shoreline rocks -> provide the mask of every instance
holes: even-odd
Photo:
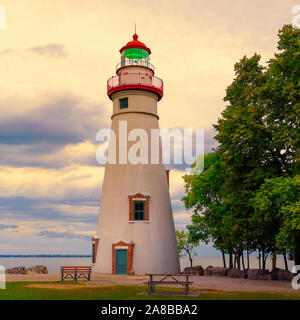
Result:
[[[294,275],[289,271],[284,269],[276,268],[271,271],[271,280],[286,281],[291,281]]]
[[[41,265],[37,265],[35,266],[31,266],[27,268],[24,267],[26,266],[21,266],[7,269],[6,272],[8,274],[48,274],[48,271],[46,266]]]
[[[254,280],[267,280],[288,281],[292,281],[293,275],[290,271],[283,269],[277,268],[271,271],[267,270],[251,269],[242,270],[235,268],[214,267],[210,265],[204,269],[201,265],[197,266],[184,268],[183,274],[187,274],[203,276],[203,275],[208,276],[214,276],[236,278]]]
[[[48,274],[48,271],[46,266],[40,265],[35,265],[37,266],[32,266],[25,269],[26,274],[36,273],[41,274]]]
[[[228,273],[227,274],[228,277],[235,278],[247,278],[248,274],[247,273],[248,270],[242,271],[244,270],[236,269],[229,269]]]
[[[205,275],[212,276],[227,276],[227,274],[229,270],[229,268],[220,267],[216,267],[208,266],[205,270]]]
[[[204,272],[204,275],[208,276],[212,276],[211,269],[215,267],[212,266],[210,265],[208,266],[207,266]]]
[[[6,273],[9,274],[25,274],[25,266],[18,266],[20,267],[9,268],[11,269],[6,269]]]
[[[184,269],[183,274],[188,274],[202,276],[204,275],[204,269],[201,265],[197,265],[199,266],[187,267]]]
[[[220,276],[222,277],[227,276],[229,270],[230,270],[229,268],[219,267],[213,267],[215,268],[211,268],[212,277],[213,276]]]
[[[269,270],[250,269],[249,269],[248,272],[248,279],[253,280],[271,280],[271,274]]]

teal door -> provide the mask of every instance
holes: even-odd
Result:
[[[127,274],[127,250],[125,249],[116,249],[116,274]]]

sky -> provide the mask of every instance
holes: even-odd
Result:
[[[171,1],[157,0],[116,0],[112,2],[101,0],[0,0],[0,5],[6,9],[6,29],[0,29],[0,254],[91,254],[91,235],[95,234],[104,170],[96,161],[95,154],[97,149],[96,134],[99,129],[109,127],[112,104],[106,94],[106,82],[115,72],[115,65],[120,62],[119,49],[132,39],[136,22],[139,39],[152,49],[151,63],[155,65],[156,75],[164,80],[164,96],[158,105],[160,128],[172,128],[205,129],[205,153],[217,147],[212,124],[216,123],[226,105],[223,100],[226,88],[234,78],[234,64],[245,55],[261,54],[263,64],[270,59],[276,51],[278,30],[285,24],[290,23],[294,15],[291,11],[298,1],[286,0],[175,0]],[[186,211],[181,199],[184,195],[183,171],[177,169],[170,172],[170,191],[176,229],[183,229],[190,223],[191,211]]]

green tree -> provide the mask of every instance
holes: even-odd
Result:
[[[256,239],[254,244],[252,231],[253,226],[250,223],[250,218],[253,213],[253,209],[249,201],[254,195],[266,176],[272,177],[274,173],[273,167],[270,163],[267,152],[268,138],[263,123],[263,110],[259,104],[260,91],[265,82],[264,67],[260,65],[260,56],[256,54],[252,58],[243,57],[235,66],[235,78],[232,84],[227,88],[224,100],[229,102],[217,124],[214,126],[218,133],[215,138],[220,144],[217,151],[222,157],[225,166],[228,172],[226,182],[226,199],[230,209],[230,213],[226,220],[227,230],[234,245],[236,266],[240,269],[240,257],[244,268],[244,263],[243,250],[248,252],[259,246]],[[261,243],[263,246],[264,242],[262,239]]]
[[[184,232],[184,230],[181,231],[177,230],[176,229],[177,247],[179,257],[182,257],[188,255],[190,261],[190,265],[192,268],[193,264],[193,259],[191,258],[197,254],[194,251],[194,249],[198,246],[198,242],[194,241],[193,241],[189,238],[189,234]]]
[[[300,137],[299,130],[300,98],[300,30],[290,25],[284,25],[278,34],[279,39],[277,47],[279,51],[268,63],[268,67],[265,76],[265,82],[260,93],[260,104],[263,109],[263,123],[268,133],[268,150],[270,157],[276,165],[277,169],[276,176],[286,175],[291,176],[297,174],[296,160],[299,156]]]
[[[204,160],[204,169],[202,173],[197,175],[184,175],[186,196],[182,199],[184,202],[187,209],[194,208],[194,213],[192,217],[192,224],[188,226],[190,238],[194,241],[201,241],[207,244],[209,241],[213,241],[215,247],[222,252],[224,266],[226,266],[225,253],[229,253],[231,258],[230,261],[230,265],[232,265],[232,261],[233,245],[228,230],[228,226],[225,222],[224,217],[229,212],[228,205],[225,199],[226,188],[223,187],[226,180],[226,169],[219,154],[217,153],[206,154]]]
[[[281,208],[280,213],[282,216],[282,223],[279,232],[276,236],[276,242],[279,247],[286,248],[291,252],[294,259],[295,265],[300,265],[300,201],[296,202]]]
[[[255,210],[252,218],[258,226],[255,231],[256,237],[261,237],[261,232],[267,233],[272,252],[281,249],[282,251],[289,250],[292,254],[296,264],[300,264],[300,214],[299,205],[300,183],[299,176],[293,178],[289,177],[280,177],[266,180],[261,186],[255,197],[251,202]]]
[[[299,30],[287,25],[279,31],[278,53],[268,63],[268,67],[260,66],[260,56],[256,54],[250,58],[244,57],[235,66],[235,78],[232,84],[227,88],[224,100],[230,102],[215,127],[218,132],[216,139],[221,143],[217,151],[221,153],[230,174],[226,183],[231,201],[231,211],[235,221],[239,221],[240,228],[236,230],[237,239],[243,247],[246,241],[248,247],[249,242],[257,248],[262,258],[263,268],[267,256],[273,250],[275,241],[274,232],[266,227],[260,234],[253,239],[253,235],[262,225],[258,226],[253,216],[253,208],[250,201],[265,180],[270,178],[292,176],[297,172],[296,163],[299,144],[299,89],[300,70]]]
[[[186,208],[194,208],[192,223],[188,228],[192,238],[204,241],[213,241],[215,247],[230,256],[234,253],[236,266],[240,268],[240,257],[244,268],[243,251],[250,252],[257,249],[260,257],[259,261],[264,269],[267,256],[272,252],[274,257],[276,249],[285,250],[294,250],[296,257],[298,252],[296,247],[298,225],[297,206],[294,202],[287,204],[281,197],[276,210],[269,214],[269,221],[263,220],[262,213],[253,199],[258,199],[268,179],[279,178],[293,178],[299,170],[296,163],[299,156],[299,142],[300,60],[300,30],[286,24],[279,32],[278,51],[265,67],[260,64],[260,57],[257,53],[251,58],[244,57],[234,66],[235,77],[231,85],[227,87],[224,101],[229,102],[215,126],[217,132],[216,139],[220,144],[214,154],[206,155],[203,173],[195,176],[185,176],[186,195],[183,199]],[[288,235],[286,230],[293,230],[292,234],[297,234],[284,241],[284,237]]]

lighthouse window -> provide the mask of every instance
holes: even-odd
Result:
[[[123,99],[119,99],[120,103],[120,109],[124,109],[128,108],[128,98],[121,98]]]
[[[145,220],[145,201],[133,201],[134,213],[134,220]]]
[[[148,56],[148,52],[146,50],[138,48],[129,48],[125,50],[125,57],[129,59],[140,59],[147,58]]]

